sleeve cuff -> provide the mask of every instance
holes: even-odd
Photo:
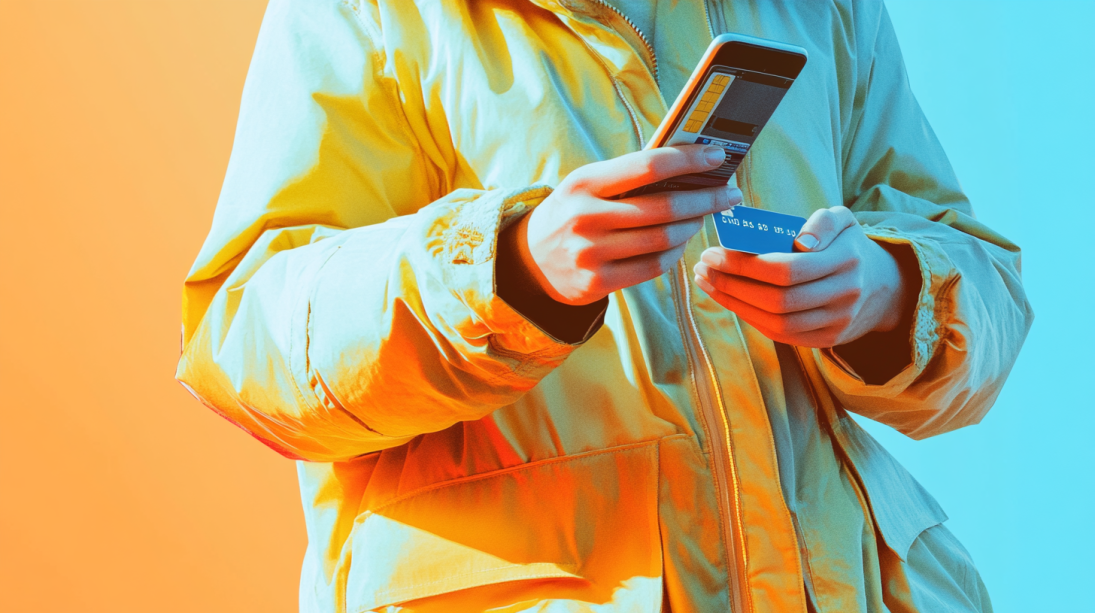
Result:
[[[903,392],[921,375],[938,350],[942,336],[942,327],[949,318],[949,301],[947,293],[953,279],[953,264],[943,250],[931,240],[922,239],[888,227],[864,227],[866,235],[875,241],[909,246],[915,253],[921,276],[921,287],[914,313],[910,334],[911,361],[905,368],[884,383],[873,385],[864,381],[845,360],[830,348],[814,349],[815,359],[829,384],[844,394],[859,396],[893,397]]]
[[[493,347],[504,353],[538,357],[536,361],[545,364],[556,363],[570,353],[578,343],[571,344],[554,337],[499,297],[496,292],[495,263],[498,236],[501,230],[542,202],[553,190],[547,186],[533,186],[524,189],[507,191],[474,192],[478,196],[463,203],[445,226],[434,233],[439,241],[429,248],[441,258],[446,284],[449,288],[462,288],[460,297],[474,315],[469,325],[477,328],[456,331],[466,338],[489,333]],[[604,317],[597,317],[582,341],[588,338],[598,327]]]

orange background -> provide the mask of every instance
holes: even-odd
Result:
[[[299,569],[306,542],[293,464],[257,444],[192,399],[172,378],[178,353],[180,285],[208,229],[230,151],[243,81],[265,6],[263,0],[50,0],[0,0],[0,179],[3,237],[0,243],[0,418],[0,611],[263,611],[295,611]]]

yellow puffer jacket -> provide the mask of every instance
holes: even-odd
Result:
[[[909,88],[893,30],[880,0],[657,2],[656,31],[646,37],[600,0],[272,0],[262,27],[243,98],[235,146],[211,231],[184,287],[184,349],[177,375],[204,403],[283,455],[297,459],[309,538],[301,588],[304,611],[809,611],[978,611],[991,609],[969,557],[943,526],[940,506],[844,412],[875,418],[919,439],[979,421],[998,395],[1033,317],[1020,284],[1018,248],[977,221]],[[642,148],[714,35],[726,30],[807,47],[811,59],[736,176],[749,205],[804,216],[821,207],[846,204],[873,239],[912,246],[923,280],[906,368],[884,384],[868,384],[834,353],[775,345],[694,287],[688,273],[713,234],[701,231],[672,272],[612,295],[602,326],[576,346],[557,341],[509,307],[493,291],[497,231],[535,206],[574,168]]]

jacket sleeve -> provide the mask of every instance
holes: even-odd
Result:
[[[434,156],[415,134],[409,115],[425,111],[401,100],[391,64],[375,15],[341,1],[304,2],[273,0],[264,19],[244,91],[234,147],[210,234],[184,284],[183,349],[176,377],[204,403],[286,457],[333,462],[403,443],[416,435],[480,417],[519,398],[574,349],[541,331],[497,297],[494,287],[494,254],[498,229],[547,196],[549,189],[533,187],[511,191],[456,190],[439,198],[447,181]]]
[[[941,147],[910,90],[896,36],[882,3],[878,1],[871,39],[866,41],[870,60],[858,76],[852,115],[844,134],[843,185],[846,205],[852,210],[868,235],[877,241],[909,246],[915,253],[922,279],[912,327],[910,365],[883,384],[869,385],[830,348],[814,353],[830,389],[847,409],[886,424],[917,440],[979,422],[997,398],[1034,318],[1020,280],[1020,248],[976,220]]]

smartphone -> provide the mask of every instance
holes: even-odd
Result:
[[[659,127],[644,149],[675,145],[694,144],[719,145],[726,151],[726,161],[719,168],[703,173],[683,175],[644,186],[628,192],[624,197],[654,192],[691,190],[726,184],[736,170],[806,63],[808,53],[801,47],[738,34],[723,34],[714,39]]]

